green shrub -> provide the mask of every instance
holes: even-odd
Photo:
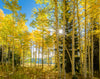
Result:
[[[75,75],[71,78],[73,79],[77,79],[79,78]]]

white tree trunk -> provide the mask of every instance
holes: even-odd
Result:
[[[63,0],[63,73],[64,79],[66,79],[66,78],[65,65],[65,0]]]
[[[72,34],[72,75],[75,75],[75,45],[74,42],[75,44],[74,39],[74,33],[75,21],[75,0],[73,2],[73,21]]]

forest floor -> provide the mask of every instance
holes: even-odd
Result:
[[[0,79],[64,79],[62,78],[58,78],[59,74],[58,76],[58,73],[55,68],[54,65],[49,65],[51,66],[45,65],[44,64],[44,68],[42,71],[42,66],[40,65],[35,66],[37,67],[33,66],[31,68],[29,64],[29,68],[28,65],[25,65],[26,67],[21,66],[19,67],[20,66],[16,67],[16,68],[14,72],[10,72],[13,70],[11,70],[11,66],[1,67],[0,68],[1,68],[0,71]],[[72,79],[72,77],[71,73],[67,73],[66,75],[66,79]],[[80,77],[78,74],[78,79],[83,79],[81,75]],[[95,78],[92,79],[100,79],[100,78],[93,77]],[[86,79],[90,79],[92,78],[88,78]]]
[[[13,70],[11,70],[11,66],[9,67],[5,66],[7,67],[0,67],[1,68],[0,71],[0,79],[56,79],[57,77],[58,76],[56,71],[53,65],[47,66],[49,65],[44,65],[44,69],[42,71],[42,67],[40,64],[39,66],[27,67],[29,66],[25,67],[21,67],[23,66],[17,67],[16,68],[14,72],[10,72]]]

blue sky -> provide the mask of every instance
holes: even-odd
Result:
[[[23,7],[22,8],[20,12],[23,13],[27,14],[26,15],[26,19],[28,19],[28,22],[25,24],[28,26],[28,30],[31,32],[33,28],[29,26],[29,25],[32,20],[31,16],[32,12],[32,10],[35,6],[36,8],[40,7],[40,5],[35,3],[35,0],[19,0],[19,5]],[[8,10],[3,8],[3,4],[4,5],[2,1],[3,0],[0,0],[0,10],[1,8],[4,12],[4,14],[10,14],[12,12]]]

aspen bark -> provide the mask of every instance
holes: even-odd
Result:
[[[14,73],[14,36],[13,39],[13,43],[12,54],[12,69]]]
[[[78,0],[77,1],[77,16],[78,22],[79,34],[79,38],[78,36],[79,42],[79,47],[80,59],[80,72],[82,75],[82,58],[81,45],[81,41],[80,36],[81,38],[80,28],[80,24],[79,11]]]
[[[75,0],[73,2],[73,21],[72,34],[72,75],[75,75],[75,53],[74,42],[75,44],[74,39],[74,33],[75,21]]]
[[[48,50],[48,67],[49,65],[49,48]]]
[[[37,56],[37,45],[36,43],[36,47],[35,56],[35,67],[36,69],[36,64],[37,58],[36,60]]]
[[[8,52],[8,63],[10,66],[10,47],[9,45]]]
[[[36,61],[35,62],[37,67],[37,55],[38,47],[36,42],[36,60],[35,58]]]
[[[65,0],[63,0],[63,75],[64,79],[66,79],[65,66]]]
[[[88,43],[88,62],[89,74],[89,78],[90,76],[90,72],[91,74],[90,69],[90,33],[89,31]]]
[[[99,36],[99,73],[100,71],[100,34]],[[99,25],[98,29],[100,30],[100,14],[99,17]]]
[[[42,25],[42,71],[43,69],[43,65],[44,67],[43,62],[45,61],[43,61],[44,49],[44,27]]]
[[[2,67],[3,65],[3,51],[4,53],[3,41],[2,42]]]
[[[86,24],[87,20],[86,15],[86,3],[87,5],[86,0],[85,1],[85,47],[84,58],[83,63],[84,61],[84,78],[88,77],[87,76],[87,63],[86,65],[87,61],[87,57],[86,59],[87,55],[86,57],[87,53],[87,46],[86,42],[87,44],[86,37]]]
[[[91,48],[91,75],[92,79],[93,79],[93,24],[91,24],[91,25],[92,33],[91,31],[92,35],[91,33],[92,37],[91,42],[92,43]],[[92,19],[92,22],[91,23],[94,21]]]
[[[55,15],[56,23],[55,21],[56,31],[56,47],[57,51],[56,49],[57,53],[57,64],[58,72],[60,75],[60,68],[59,55],[59,49],[58,42],[59,44],[58,39],[58,9],[57,4],[57,0],[54,0],[55,4]]]
[[[7,34],[6,37],[6,67],[7,65],[7,60],[8,48],[7,38]]]
[[[25,50],[23,48],[23,68],[24,66],[24,52]]]
[[[55,67],[57,64],[57,53],[55,49]]]
[[[34,55],[35,55],[34,52],[34,42],[33,45],[33,68],[34,66],[34,58],[35,60]]]
[[[39,44],[38,53],[38,67],[39,65],[39,58],[40,50],[40,46]]]
[[[15,34],[13,33],[13,41],[12,52],[12,70],[14,73],[14,38]],[[14,9],[13,11],[13,22],[14,20]],[[13,26],[13,31],[14,33],[14,31],[15,30]]]
[[[23,52],[22,45],[22,40],[21,43],[21,49],[22,49],[21,53],[23,53],[22,50]],[[22,63],[21,59],[22,57],[20,55],[20,67],[21,65],[21,61]]]
[[[30,67],[32,67],[32,52],[30,50],[31,55],[30,56]],[[32,47],[31,48],[32,50]]]

